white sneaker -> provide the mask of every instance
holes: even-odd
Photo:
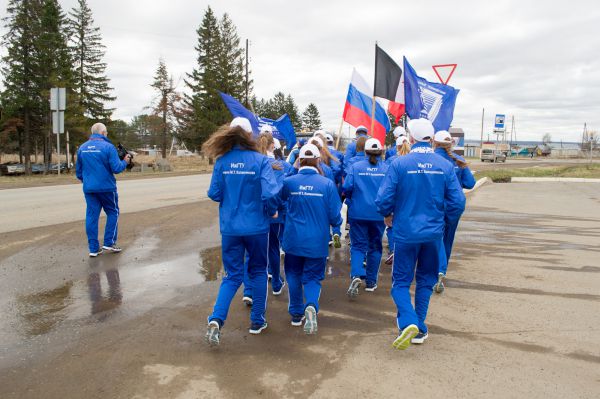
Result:
[[[242,299],[242,300],[246,306],[251,307],[253,305],[253,301],[252,297],[246,296],[245,295]]]
[[[89,257],[96,257],[101,254],[103,253],[103,249],[101,247],[98,251],[94,252],[89,252]]]
[[[307,306],[305,310],[305,317],[304,332],[309,335],[316,334],[318,329],[317,322],[317,314],[316,309],[312,306]]]
[[[104,245],[102,248],[107,251],[117,253],[122,251],[122,248],[118,247],[118,246],[114,244],[112,246],[108,246]]]
[[[284,282],[282,284],[281,288],[277,291],[272,291],[272,293],[274,296],[278,296],[281,295],[282,291],[286,284],[284,280]]]
[[[351,282],[351,283],[347,291],[347,294],[351,299],[356,298],[359,294],[359,289],[362,283],[361,279],[357,277],[355,277]]]

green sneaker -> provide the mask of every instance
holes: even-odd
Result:
[[[402,350],[407,349],[410,345],[413,338],[419,334],[419,330],[417,326],[412,324],[403,329],[400,334],[395,340],[392,345],[395,349]]]
[[[341,248],[341,242],[340,235],[336,234],[333,235],[334,248]]]
[[[305,310],[305,317],[304,332],[309,335],[316,334],[318,329],[317,322],[317,314],[316,309],[312,306],[307,306]]]

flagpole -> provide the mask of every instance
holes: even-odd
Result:
[[[371,123],[371,127],[369,131],[369,136],[374,137],[375,118],[376,105],[375,96],[375,91],[377,80],[377,42],[376,40],[375,47],[375,65],[374,80],[373,93],[372,102],[371,119],[372,119]]]
[[[335,146],[336,150],[339,149],[339,145],[341,137],[342,129],[343,127],[344,119],[342,118],[338,132],[338,136],[337,137]]]

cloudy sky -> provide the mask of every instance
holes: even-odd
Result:
[[[115,117],[126,119],[143,112],[153,97],[150,85],[159,57],[164,58],[179,87],[183,89],[182,77],[195,66],[196,31],[209,4],[218,16],[228,12],[237,27],[241,38],[250,40],[250,61],[256,96],[269,98],[277,91],[291,93],[302,110],[310,101],[318,105],[325,128],[337,131],[353,66],[370,82],[373,78],[375,41],[399,63],[404,54],[422,77],[436,81],[432,64],[458,63],[458,67],[450,83],[461,90],[457,102],[453,126],[463,127],[468,138],[479,139],[482,108],[485,108],[485,135],[492,129],[494,114],[515,115],[518,140],[540,140],[544,133],[551,133],[553,140],[580,141],[584,121],[590,129],[600,130],[600,7],[596,1],[563,1],[501,0],[493,1],[349,1],[249,1],[155,0],[151,1],[117,0],[89,0],[96,23],[101,29],[107,51],[108,74],[117,97]],[[63,7],[70,10],[76,0],[59,0]],[[5,10],[7,0],[0,0],[0,9]]]

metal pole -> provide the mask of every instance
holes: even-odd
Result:
[[[485,108],[483,108],[482,111],[481,129],[481,135],[480,144],[480,148],[482,148],[483,140],[484,121]]]
[[[69,135],[69,131],[66,131],[66,154],[67,170],[70,171],[70,161],[69,163],[70,155],[70,144]]]
[[[57,172],[59,176],[60,174],[60,130],[59,128],[59,133],[55,136],[57,136]],[[60,127],[60,122],[59,125]],[[59,110],[58,112],[60,112]]]
[[[376,108],[375,93],[375,89],[377,81],[377,42],[374,44],[376,45],[375,50],[376,50],[375,57],[375,63],[374,80],[373,95],[372,99],[373,103],[372,102],[371,119],[372,119],[371,123],[371,127],[369,133],[370,137],[374,137],[373,133],[375,125],[375,112]]]

